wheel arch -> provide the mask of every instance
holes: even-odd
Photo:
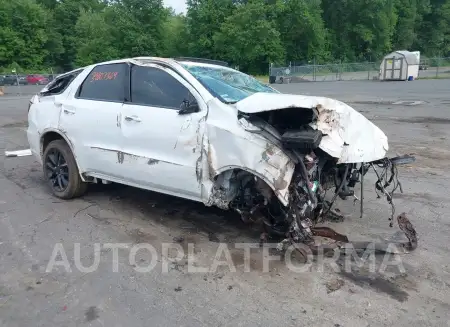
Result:
[[[289,204],[289,196],[288,198],[289,193],[286,189],[282,189],[278,186],[276,181],[272,181],[267,176],[260,172],[247,167],[236,165],[232,165],[222,167],[214,172],[214,179],[217,180],[219,176],[227,173],[231,171],[238,170],[244,171],[258,178],[264,182],[271,189],[274,194],[285,207]]]
[[[82,180],[85,181],[84,177],[82,173],[83,171],[78,162],[74,148],[73,144],[64,132],[60,130],[52,128],[47,128],[49,129],[44,130],[40,138],[40,149],[42,159],[45,149],[48,145],[50,142],[61,139],[65,141],[65,142],[69,147],[71,151],[73,156]]]

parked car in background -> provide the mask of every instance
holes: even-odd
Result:
[[[429,65],[428,64],[427,62],[423,61],[421,61],[419,65],[419,70],[428,70]]]
[[[28,84],[27,77],[25,76],[20,76],[19,74],[18,79],[19,85],[26,85]]]
[[[6,85],[17,85],[18,83],[18,79],[16,75],[4,75],[3,80],[3,84]]]
[[[12,85],[27,85],[28,83],[26,77],[27,76],[19,75],[0,75],[0,85],[7,85],[5,86]]]
[[[28,75],[26,78],[28,84],[35,85],[45,85],[49,83],[49,79],[46,76],[42,75]]]

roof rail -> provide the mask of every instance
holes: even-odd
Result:
[[[202,63],[219,65],[228,67],[229,65],[227,62],[218,60],[206,59],[202,58],[186,57],[176,57],[178,58],[173,58],[174,60],[179,61],[185,61]]]

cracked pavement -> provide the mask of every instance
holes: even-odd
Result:
[[[413,82],[326,82],[277,85],[282,92],[330,96],[347,102],[365,115],[386,132],[389,138],[391,155],[414,153],[417,159],[413,165],[398,169],[404,192],[395,198],[397,213],[406,212],[418,232],[419,245],[416,251],[401,256],[405,271],[401,272],[395,267],[384,272],[369,272],[368,266],[357,267],[354,263],[350,272],[337,272],[327,265],[322,270],[315,264],[301,274],[290,269],[281,261],[270,261],[270,272],[264,272],[263,249],[251,249],[250,272],[244,272],[244,252],[234,247],[234,243],[258,243],[258,231],[243,225],[236,215],[188,201],[118,185],[96,185],[81,199],[62,201],[51,196],[43,180],[41,168],[33,157],[4,158],[3,151],[27,148],[25,131],[28,100],[37,87],[7,90],[6,96],[0,98],[0,217],[0,326],[16,327],[31,326],[224,326],[422,326],[449,326],[450,316],[450,217],[449,190],[450,143],[449,80],[418,80]],[[354,240],[382,240],[398,235],[398,228],[389,228],[388,218],[390,209],[385,199],[376,199],[371,175],[365,179],[365,216],[359,218],[359,205],[353,205],[353,201],[338,201],[336,206],[347,216],[344,223],[326,223]],[[168,266],[168,273],[163,270],[162,243],[178,243],[186,254],[190,249],[197,268],[209,266],[221,242],[228,244],[236,271],[231,273],[227,267],[220,267],[216,272],[188,273],[187,257]],[[129,260],[130,247],[143,243],[150,244],[157,252],[156,266],[151,272],[137,272],[136,268],[148,265],[154,259],[147,250],[137,252],[135,263]],[[45,272],[56,244],[62,244],[70,264],[71,273],[61,266]],[[78,256],[84,268],[92,265],[96,257],[94,243],[98,243],[99,268],[92,272],[81,271],[75,267]],[[104,246],[109,243],[128,244],[128,249],[118,250],[117,272],[114,272],[113,251]]]

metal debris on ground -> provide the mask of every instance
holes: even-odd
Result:
[[[10,151],[5,151],[5,157],[14,157],[31,156],[32,154],[31,149],[26,149],[22,150]]]
[[[418,244],[417,234],[413,226],[404,212],[397,217],[397,221],[400,229],[404,232],[408,240],[405,242],[378,242],[366,241],[350,242],[347,236],[337,233],[333,229],[326,227],[313,227],[311,230],[314,236],[319,236],[331,239],[336,243],[316,245],[315,243],[307,244],[313,254],[321,253],[325,253],[329,251],[342,250],[348,254],[348,250],[353,251],[358,251],[356,250],[364,251],[371,249],[376,253],[383,254],[388,253],[397,254],[408,253],[416,249]]]
[[[177,243],[181,243],[184,242],[184,237],[182,236],[175,236],[177,237],[173,237],[173,241]]]
[[[340,279],[334,279],[326,283],[327,293],[328,294],[329,294],[338,290],[343,287],[345,283],[344,280]]]

